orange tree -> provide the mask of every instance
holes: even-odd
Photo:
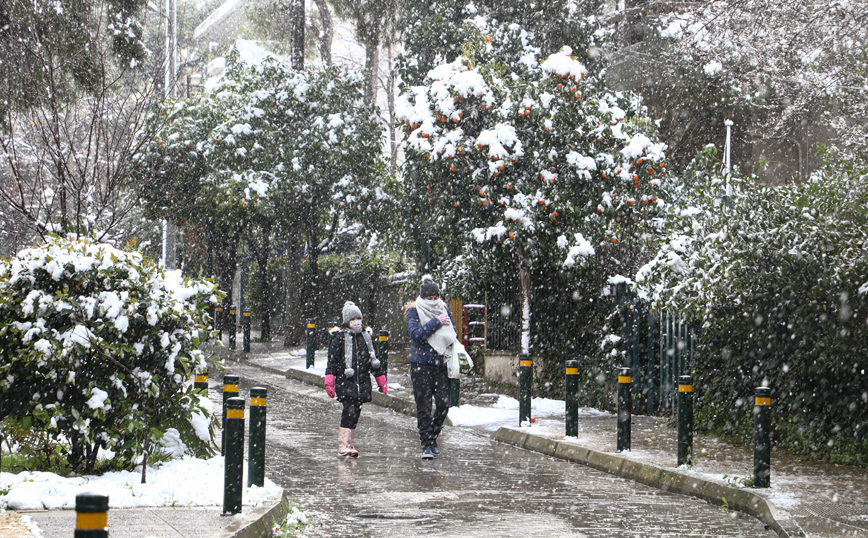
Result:
[[[516,265],[521,281],[521,352],[531,351],[531,276],[535,267],[554,266],[564,272],[595,263],[596,256],[652,230],[656,213],[663,204],[661,180],[666,174],[662,144],[652,142],[650,124],[635,96],[608,90],[600,76],[589,72],[567,47],[543,59],[527,33],[516,25],[497,25],[478,17],[465,23],[467,36],[456,59],[431,69],[421,85],[405,87],[399,99],[398,115],[406,134],[408,177],[405,186],[409,203],[416,206],[416,226],[435,241],[446,259],[479,249],[509,254]]]

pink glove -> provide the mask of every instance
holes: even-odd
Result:
[[[447,312],[443,312],[437,316],[438,321],[443,325],[447,325],[451,324],[451,321]]]
[[[325,387],[327,393],[331,398],[335,398],[335,392],[334,388],[335,380],[335,375],[327,374],[324,381]]]
[[[387,383],[386,376],[384,375],[380,375],[375,378],[378,385],[379,386],[382,393],[385,394],[387,393]]]

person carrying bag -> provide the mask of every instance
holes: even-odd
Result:
[[[409,354],[410,372],[416,406],[417,423],[422,449],[422,459],[431,459],[440,455],[441,451],[437,441],[448,413],[449,405],[450,380],[447,370],[447,357],[451,357],[453,343],[457,341],[457,335],[452,317],[441,298],[439,287],[430,275],[425,275],[422,279],[418,298],[405,306],[406,323],[411,342]],[[432,417],[432,397],[434,402],[434,412]]]

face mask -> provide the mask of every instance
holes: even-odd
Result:
[[[440,301],[439,299],[434,300],[424,299],[423,299],[428,306],[434,307],[438,305]]]
[[[362,320],[358,319],[354,319],[356,320],[351,320],[348,325],[350,329],[355,330],[361,330],[362,328]]]

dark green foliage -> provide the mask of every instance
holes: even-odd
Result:
[[[714,204],[724,179],[711,173],[710,182],[699,184],[686,206],[696,207],[687,218],[678,207],[670,221],[670,241],[643,271],[649,287],[661,302],[681,308],[701,324],[693,373],[697,390],[697,426],[749,439],[752,428],[754,388],[764,385],[771,388],[776,440],[796,452],[864,464],[864,448],[868,439],[868,360],[868,255],[868,197],[864,174],[830,166],[823,176],[794,187],[767,187],[732,178],[734,205],[729,212]]]

